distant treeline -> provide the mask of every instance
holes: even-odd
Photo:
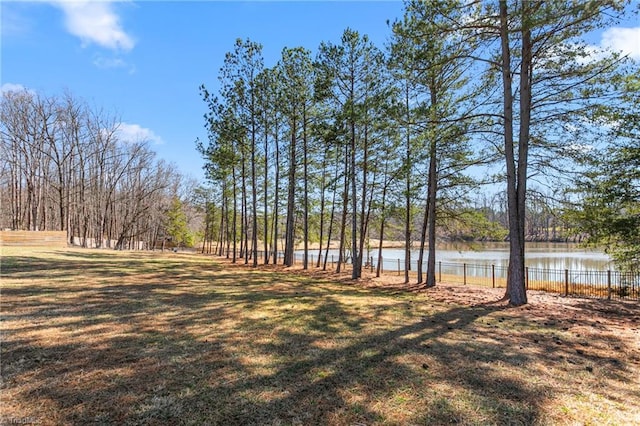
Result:
[[[3,92],[0,107],[1,150],[0,156],[0,225],[3,229],[41,231],[67,231],[68,242],[82,246],[122,248],[152,248],[157,241],[167,237],[167,213],[173,200],[181,195],[185,180],[173,166],[157,159],[145,140],[123,138],[120,120],[99,109],[93,109],[80,100],[67,93],[61,96],[47,96],[28,90]]]

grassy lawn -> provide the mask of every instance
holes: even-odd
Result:
[[[637,304],[573,299],[571,304],[539,302],[518,309],[457,298],[470,288],[441,286],[430,292],[399,292],[291,271],[235,266],[213,258],[193,254],[123,252],[69,249],[5,248],[2,254],[1,274],[2,402],[0,422],[32,421],[41,424],[258,424],[262,425],[483,424],[640,424],[640,310]]]

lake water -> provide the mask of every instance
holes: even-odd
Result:
[[[589,271],[615,269],[610,257],[604,252],[591,250],[576,244],[566,243],[526,243],[525,254],[525,265],[531,268],[568,270],[577,271]],[[436,255],[436,261],[444,263],[465,263],[471,265],[492,265],[504,267],[508,266],[509,252],[509,243],[492,242],[491,243],[453,244],[445,244],[439,245]],[[382,253],[384,269],[396,269],[398,260],[404,266],[404,249],[392,248],[384,248]],[[374,264],[377,260],[377,250],[373,249],[365,252],[365,256],[374,258]],[[418,257],[418,250],[412,250],[411,259],[412,265],[416,265]],[[330,249],[330,259],[332,254],[337,258],[337,251]],[[317,255],[317,251],[312,254]]]

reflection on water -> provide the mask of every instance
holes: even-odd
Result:
[[[610,257],[602,251],[595,251],[570,243],[527,243],[525,251],[525,264],[530,268],[553,269],[584,271],[615,269]],[[509,257],[509,243],[474,243],[470,245],[460,244],[440,244],[436,253],[436,261],[458,263],[485,265],[507,266]],[[383,249],[383,258],[385,263],[398,260],[404,262],[404,249]],[[412,264],[416,263],[419,255],[418,250],[412,250],[411,257]],[[371,250],[368,255],[373,257],[375,262],[377,255],[377,251]]]

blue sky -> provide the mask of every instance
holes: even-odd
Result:
[[[123,133],[133,138],[146,137],[160,157],[176,164],[183,173],[201,179],[203,161],[195,149],[195,138],[206,139],[202,116],[206,111],[197,89],[203,82],[211,92],[217,90],[217,74],[226,52],[232,49],[236,38],[249,38],[264,45],[265,66],[274,66],[283,47],[303,46],[315,52],[321,41],[337,42],[347,26],[367,35],[381,48],[390,34],[386,21],[401,17],[403,8],[402,1],[223,2],[217,1],[170,2],[166,1],[40,1],[35,2],[1,1],[0,6],[2,30],[0,83],[2,90],[23,87],[49,95],[61,94],[67,89],[76,96],[116,114],[121,121]],[[640,28],[637,21],[594,35],[594,46],[610,46],[640,59]]]

